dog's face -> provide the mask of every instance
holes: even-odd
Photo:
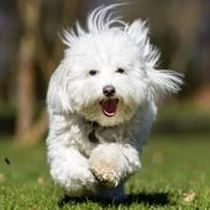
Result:
[[[88,18],[87,24],[88,32],[85,31],[77,24],[77,35],[74,31],[66,32],[64,42],[69,47],[65,52],[64,59],[52,77],[48,92],[48,103],[52,111],[60,114],[67,113],[73,113],[83,117],[90,121],[97,122],[102,126],[113,126],[124,122],[132,118],[138,109],[149,101],[154,100],[156,96],[166,92],[177,92],[182,81],[173,72],[167,71],[159,71],[155,70],[155,65],[159,57],[156,49],[150,44],[148,36],[148,30],[144,23],[140,20],[136,20],[130,26],[116,18],[112,18],[107,13],[111,7],[104,8],[99,8],[92,12]],[[114,23],[121,26],[110,26]]]
[[[69,64],[69,78],[68,91],[77,114],[84,116],[88,120],[97,122],[103,126],[110,126],[118,124],[130,119],[134,114],[138,107],[144,104],[148,95],[148,79],[147,79],[144,65],[141,61],[140,56],[140,50],[136,44],[132,41],[126,33],[113,31],[105,32],[93,35],[87,35],[81,38],[77,42],[69,51],[66,60]]]

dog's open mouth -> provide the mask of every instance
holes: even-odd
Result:
[[[100,102],[101,108],[105,116],[106,115],[107,117],[111,117],[115,115],[116,114],[118,102],[119,100],[115,98],[110,98],[112,99],[105,99],[101,101]]]

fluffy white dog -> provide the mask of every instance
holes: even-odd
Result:
[[[88,16],[87,25],[87,31],[83,30],[78,23],[75,30],[66,31],[64,41],[67,46],[63,60],[52,76],[50,81],[47,98],[49,118],[49,134],[47,139],[48,157],[51,174],[56,183],[63,187],[70,196],[86,196],[90,195],[108,197],[118,197],[123,195],[123,183],[128,177],[141,168],[140,154],[156,114],[155,99],[159,96],[171,92],[177,92],[182,81],[173,71],[156,70],[155,66],[159,57],[159,53],[150,43],[148,36],[148,29],[143,21],[137,20],[132,23],[128,24],[113,16],[110,12],[116,5],[97,8]]]

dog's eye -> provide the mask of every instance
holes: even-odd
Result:
[[[99,72],[96,70],[90,70],[89,73],[89,75],[93,76],[97,74]]]
[[[121,74],[125,73],[125,70],[122,68],[118,68],[116,71],[116,72]]]

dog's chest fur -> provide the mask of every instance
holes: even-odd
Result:
[[[79,149],[81,153],[88,157],[93,149],[99,144],[109,143],[116,142],[123,142],[125,138],[124,127],[123,125],[119,126],[107,127],[103,127],[94,122],[90,122],[83,119],[82,124],[80,122],[80,128],[83,134],[83,138],[79,145]]]

